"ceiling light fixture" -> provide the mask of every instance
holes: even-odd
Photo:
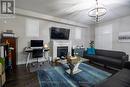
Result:
[[[93,17],[95,18],[96,22],[99,22],[99,17],[104,16],[105,15],[107,11],[106,8],[102,7],[104,6],[99,6],[98,0],[96,0],[96,7],[92,9],[88,12],[88,16]]]

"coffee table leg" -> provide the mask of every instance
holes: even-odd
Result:
[[[73,66],[73,64],[69,64],[70,72],[71,75],[73,75],[74,64]]]

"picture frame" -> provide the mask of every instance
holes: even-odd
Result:
[[[118,38],[119,42],[130,42],[130,32],[120,32]]]

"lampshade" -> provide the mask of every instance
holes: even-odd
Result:
[[[48,44],[44,44],[44,48],[48,48]]]

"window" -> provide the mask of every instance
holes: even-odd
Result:
[[[75,33],[75,39],[81,39],[81,29],[80,28],[76,28]]]
[[[39,21],[37,20],[31,19],[27,19],[26,22],[26,36],[31,37],[39,37]]]

